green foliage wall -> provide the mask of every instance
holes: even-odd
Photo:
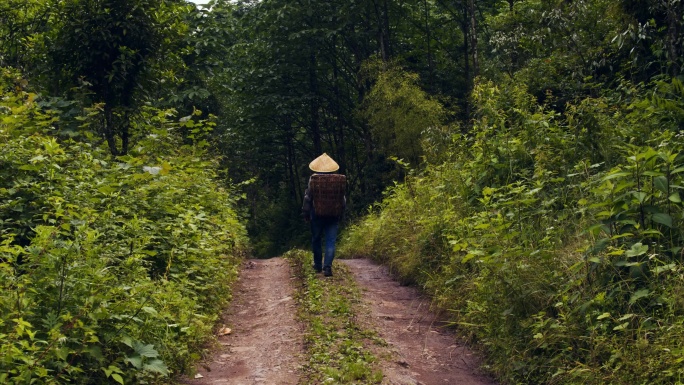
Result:
[[[236,193],[216,182],[215,165],[198,142],[185,147],[174,133],[188,123],[176,123],[172,111],[146,110],[142,123],[150,134],[125,157],[111,158],[106,150],[86,142],[58,141],[51,134],[60,116],[39,108],[35,94],[3,91],[0,98],[0,296],[0,382],[9,384],[110,383],[168,383],[169,376],[180,373],[198,358],[222,307],[230,298],[230,286],[236,276],[239,260],[246,247],[245,231],[234,210]]]
[[[683,304],[680,299],[683,287],[681,255],[684,218],[681,199],[684,142],[672,114],[684,105],[679,80],[659,84],[655,97],[625,84],[623,90],[569,104],[562,115],[537,102],[518,82],[481,82],[472,93],[477,109],[472,136],[454,134],[447,161],[434,163],[387,191],[385,199],[371,209],[367,217],[345,233],[341,253],[348,255],[367,255],[388,264],[402,281],[419,283],[451,316],[452,322],[484,349],[491,371],[511,383],[598,384],[668,384],[681,382]]]
[[[428,131],[444,124],[446,117],[445,110],[439,102],[429,97],[418,85],[418,75],[410,74],[390,64],[378,61],[368,63],[369,71],[374,79],[374,84],[360,107],[360,113],[365,121],[369,124],[379,151],[387,157],[398,157],[415,166],[419,165],[422,160],[423,150],[420,138]]]

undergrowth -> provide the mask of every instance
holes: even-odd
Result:
[[[375,344],[378,337],[371,331],[364,328],[358,320],[360,293],[346,266],[341,264],[335,264],[334,277],[324,278],[322,274],[316,274],[311,266],[311,257],[303,250],[293,250],[285,254],[300,282],[295,291],[295,296],[298,303],[298,315],[306,326],[306,332],[304,338],[308,361],[304,364],[302,384],[379,384],[383,377],[382,372],[376,368],[376,358],[370,349],[370,344]]]
[[[404,281],[417,283],[433,296],[438,304],[452,313],[452,322],[486,351],[489,369],[511,384],[680,384],[684,375],[684,267],[682,263],[684,212],[681,193],[684,188],[684,137],[681,133],[684,89],[680,81],[658,82],[654,91],[624,83],[621,91],[568,104],[562,113],[539,104],[514,80],[496,85],[485,81],[477,85],[473,94],[477,112],[470,134],[454,134],[446,152],[434,153],[426,142],[427,163],[422,171],[411,171],[405,182],[387,190],[384,200],[370,208],[367,215],[342,236],[341,255],[367,255],[388,265]]]
[[[141,133],[129,155],[114,158],[94,141],[87,128],[99,120],[98,109],[84,109],[71,136],[59,137],[55,127],[65,128],[69,123],[44,100],[39,104],[37,95],[4,87],[0,77],[0,384],[138,384],[167,383],[197,360],[222,307],[230,297],[230,289],[247,242],[245,232],[233,208],[236,194],[216,181],[216,165],[198,142],[188,146],[174,133],[187,123],[176,121],[173,111],[145,110],[137,117],[136,126]],[[197,128],[208,129],[207,122],[198,122]]]

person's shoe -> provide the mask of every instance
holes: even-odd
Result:
[[[312,265],[313,270],[317,273],[321,273],[322,272],[322,268],[320,267],[315,266],[317,265]]]
[[[329,277],[333,275],[332,272],[332,270],[330,266],[325,266],[323,269],[324,276]]]

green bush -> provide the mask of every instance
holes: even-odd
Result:
[[[5,91],[0,99],[0,313],[0,382],[9,384],[112,383],[168,383],[168,377],[184,370],[198,357],[224,304],[230,299],[230,291],[246,241],[245,231],[233,209],[236,193],[217,184],[215,166],[198,140],[187,146],[173,132],[189,122],[173,123],[171,111],[144,110],[136,122],[141,130],[148,133],[127,156],[112,159],[105,150],[86,141],[59,140],[50,135],[60,123],[58,114],[38,107],[35,95],[10,91]],[[194,124],[194,130],[206,130],[208,122]],[[91,123],[97,116],[83,117],[83,124]]]
[[[471,135],[455,135],[448,162],[429,164],[386,192],[386,198],[342,236],[341,255],[367,255],[387,263],[402,280],[418,283],[452,314],[452,322],[486,350],[490,370],[511,383],[598,384],[669,384],[681,381],[683,305],[682,248],[684,219],[680,191],[684,186],[684,139],[678,130],[684,97],[679,81],[657,83],[656,91],[625,85],[622,90],[599,98],[588,98],[568,106],[562,114],[539,104],[515,83],[480,83],[473,92],[477,115]]]

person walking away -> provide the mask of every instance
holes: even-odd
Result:
[[[335,251],[335,246],[339,222],[346,207],[346,175],[335,173],[339,170],[339,166],[328,154],[324,153],[309,164],[309,168],[315,173],[309,178],[308,187],[305,191],[302,212],[304,219],[311,222],[313,261],[313,267],[316,272],[323,272],[326,277],[332,276],[332,267]],[[325,244],[325,257],[323,259],[322,240]]]

